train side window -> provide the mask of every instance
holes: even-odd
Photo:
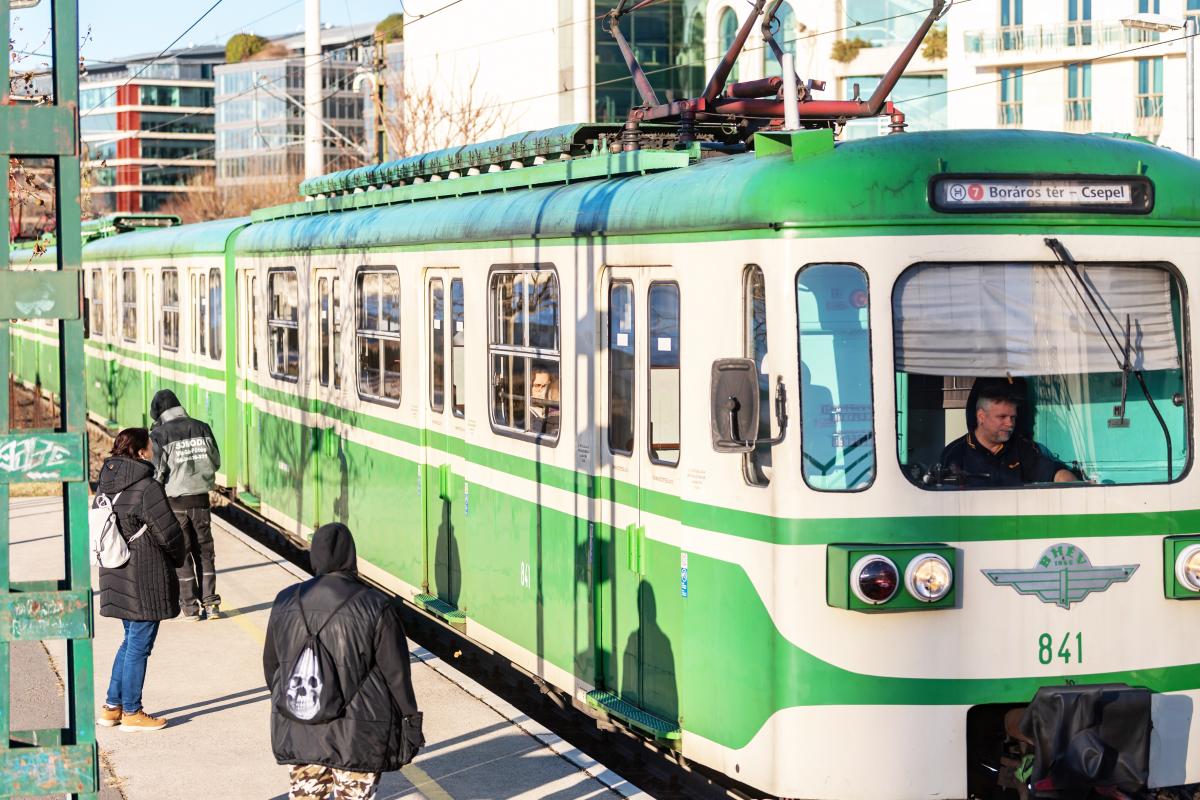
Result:
[[[268,312],[268,326],[271,350],[270,374],[276,378],[294,382],[299,380],[300,359],[299,324],[298,320],[299,300],[298,278],[295,268],[271,270],[268,276],[269,307]]]
[[[137,342],[137,301],[136,270],[129,268],[121,269],[121,321],[122,339],[127,342]]]
[[[180,322],[178,270],[174,268],[165,268],[162,275],[162,345],[164,349],[176,352],[179,348],[179,332]]]
[[[144,315],[145,323],[145,331],[147,343],[153,346],[155,343],[155,337],[156,317],[154,313],[155,294],[154,287],[154,274],[153,270],[148,270],[145,279],[146,314]]]
[[[1178,481],[1189,468],[1190,450],[1185,286],[1170,265],[1139,262],[1082,263],[1072,270],[1054,262],[917,263],[900,275],[893,292],[894,340],[898,453],[902,472],[923,489],[1043,488],[1059,484],[1158,484]]]
[[[465,305],[463,281],[456,278],[451,280],[450,305],[451,329],[451,405],[453,416],[461,418],[465,416]]]
[[[675,466],[679,464],[681,448],[680,402],[680,324],[680,290],[676,283],[651,283],[648,295],[648,334],[647,339],[649,375],[649,415],[647,436],[650,460],[656,464]]]
[[[206,285],[206,277],[204,273],[192,274],[192,291],[193,307],[195,311],[192,327],[193,345],[193,351],[200,354],[207,355],[207,335],[208,301]]]
[[[859,491],[872,484],[875,472],[868,285],[865,271],[853,264],[810,264],[799,270],[796,280],[800,366],[800,404],[802,412],[802,475],[811,488],[824,491]]]
[[[771,405],[769,378],[767,363],[767,319],[765,297],[765,282],[762,269],[756,265],[749,265],[745,271],[743,292],[744,308],[744,355],[754,361],[758,369],[760,417],[758,439],[768,439],[771,434]],[[772,449],[770,445],[761,445],[744,457],[744,475],[748,484],[756,486],[769,486],[772,460]]]
[[[209,342],[209,352],[213,359],[220,359],[223,351],[223,310],[222,277],[220,270],[214,268],[210,270],[208,282],[209,312],[208,332]]]
[[[342,329],[340,291],[341,281],[340,277],[333,277],[332,282],[332,352],[331,356],[332,362],[334,389],[340,389],[342,382],[341,343],[342,335]]]
[[[253,275],[250,278],[250,306],[249,335],[252,369],[257,371],[259,367],[257,330],[258,331],[257,323],[259,315],[259,306],[257,290],[257,277]]]
[[[320,365],[319,380],[321,385],[328,387],[331,381],[334,389],[340,389],[341,383],[340,345],[341,341],[340,304],[338,294],[340,278],[323,276],[318,279],[318,316],[320,356]]]
[[[636,342],[634,293],[631,281],[619,280],[610,285],[608,322],[609,378],[608,441],[610,451],[615,454],[630,456],[633,450],[635,409],[635,350]]]
[[[331,313],[330,280],[326,277],[319,277],[318,282],[318,320],[320,359],[319,364],[319,382],[321,386],[328,387],[330,383],[331,363],[330,321]]]
[[[430,408],[435,412],[442,412],[444,408],[444,383],[445,306],[444,287],[442,279],[432,279],[429,285],[429,302],[430,336],[429,340],[430,354],[429,360],[430,372]]]
[[[101,269],[92,269],[91,273],[92,287],[91,316],[91,332],[94,337],[104,337],[104,287]]]
[[[400,280],[396,269],[362,269],[356,277],[358,364],[358,391],[360,396],[370,401],[396,405],[400,402],[402,384],[400,318]]]
[[[539,269],[516,270],[508,269],[493,271],[490,280],[491,310],[489,341],[489,360],[491,372],[491,421],[498,432],[551,444],[558,440],[561,419],[559,327],[560,302],[558,281],[551,265],[540,265]]]

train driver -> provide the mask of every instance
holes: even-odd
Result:
[[[552,437],[558,433],[560,416],[559,405],[559,394],[557,369],[551,366],[534,366],[530,395],[530,431]]]
[[[964,485],[975,487],[1013,487],[1029,483],[1072,482],[1079,478],[1060,462],[1048,456],[1040,446],[1016,431],[1018,400],[1000,385],[980,390],[975,411],[976,428],[946,446],[941,457],[942,466],[961,475]]]

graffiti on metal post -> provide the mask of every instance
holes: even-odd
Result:
[[[19,481],[65,481],[82,479],[82,435],[69,433],[0,436],[0,483]]]

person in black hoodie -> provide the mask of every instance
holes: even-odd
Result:
[[[271,733],[273,752],[278,763],[290,766],[291,798],[302,800],[331,797],[373,800],[382,772],[398,770],[412,759],[422,744],[421,720],[411,682],[408,647],[402,622],[392,599],[358,580],[355,544],[350,530],[340,523],[323,525],[313,536],[310,551],[315,578],[286,588],[276,596],[268,623],[263,657],[264,677],[272,695]],[[294,666],[312,631],[318,632],[320,643],[330,656],[345,705],[342,715],[325,722],[302,723],[284,714]]]
[[[119,726],[124,731],[158,730],[166,726],[166,720],[146,714],[142,706],[142,693],[148,660],[155,641],[161,620],[173,618],[179,613],[178,585],[173,568],[182,563],[185,553],[184,540],[161,485],[154,480],[150,454],[150,435],[145,428],[129,428],[118,433],[108,459],[102,465],[96,490],[112,499],[120,533],[128,543],[130,558],[121,568],[99,568],[100,615],[122,619],[125,636],[114,660],[106,701],[97,718],[97,724],[107,727]],[[144,525],[147,531],[137,535]]]
[[[199,622],[206,614],[209,619],[219,617],[220,598],[216,591],[215,555],[211,527],[209,492],[215,487],[215,475],[220,466],[220,453],[210,426],[187,415],[175,394],[169,389],[157,391],[150,406],[155,477],[162,484],[185,538],[188,554],[178,572],[180,604],[185,618]]]

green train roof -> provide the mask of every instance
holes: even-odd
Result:
[[[251,219],[239,218],[126,234],[94,241],[85,247],[85,260],[222,253],[231,234],[245,226],[235,245],[242,254],[483,242],[787,229],[853,232],[868,228],[905,233],[931,228],[986,230],[988,226],[1174,228],[1185,234],[1200,226],[1200,161],[1125,137],[1010,130],[956,131],[909,133],[835,144],[829,130],[756,136],[756,152],[705,157],[700,148],[591,154],[522,168],[301,202],[255,212]],[[930,178],[944,173],[980,174],[1144,176],[1155,184],[1155,204],[1151,213],[1137,216],[1070,212],[945,214],[931,208],[927,194]]]
[[[956,131],[909,133],[835,144],[828,129],[757,137],[757,152],[698,159],[699,152],[642,150],[635,153],[603,154],[515,170],[322,199],[256,212],[255,223],[237,241],[241,253],[498,241],[766,229],[857,229],[865,227],[918,230],[929,225],[979,229],[991,225],[1171,226],[1194,229],[1200,221],[1200,162],[1169,150],[1115,137],[1014,130]],[[1156,185],[1154,211],[1140,216],[1070,212],[945,214],[932,209],[928,200],[929,179],[945,173],[1146,176]]]
[[[168,258],[190,255],[218,255],[224,253],[230,236],[237,230],[249,224],[249,218],[242,217],[163,228],[145,229],[130,233],[96,240],[84,246],[84,261],[129,258],[163,257]]]

